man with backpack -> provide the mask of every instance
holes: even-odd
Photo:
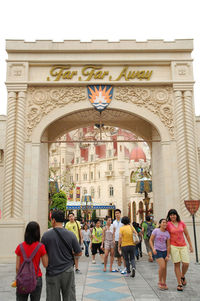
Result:
[[[147,220],[142,223],[142,231],[145,244],[147,253],[149,257],[149,262],[153,262],[153,256],[151,248],[149,242],[149,240],[153,231],[155,227],[155,224],[151,221],[151,217],[149,216],[147,216],[146,219]]]
[[[48,266],[46,270],[46,287],[47,301],[53,301],[60,300],[60,293],[62,293],[62,301],[76,301],[75,288],[74,261],[74,256],[81,256],[82,252],[80,246],[76,237],[74,233],[63,228],[64,217],[64,213],[59,210],[52,212],[51,221],[53,228],[44,233],[41,241],[45,245],[49,260]]]

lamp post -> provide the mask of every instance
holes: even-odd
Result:
[[[150,199],[148,196],[148,192],[152,192],[152,180],[146,177],[143,177],[137,181],[136,188],[136,192],[139,193],[144,193],[144,197],[143,201],[145,205],[145,217],[147,216],[148,212],[149,205]]]
[[[196,261],[197,265],[199,262],[198,255],[197,242],[196,233],[195,218],[195,214],[198,210],[200,205],[200,200],[185,200],[184,202],[187,209],[190,213],[192,216],[193,225],[194,239],[195,249]]]

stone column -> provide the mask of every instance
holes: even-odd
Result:
[[[4,187],[3,204],[3,208],[2,215],[3,219],[12,218],[19,218],[23,216],[23,204],[24,170],[24,150],[25,116],[25,92],[15,92],[11,91],[13,92],[8,92],[8,112],[7,127],[6,142],[5,165],[5,174]]]
[[[24,176],[24,161],[25,139],[25,107],[26,93],[22,91],[18,93],[17,101],[16,122],[16,127],[15,146],[16,144],[15,151],[15,171],[14,192],[13,217],[17,218],[22,216],[23,214],[23,208]]]
[[[2,218],[6,219],[12,217],[13,213],[13,203],[14,193],[13,189],[14,175],[14,171],[15,149],[15,137],[16,115],[16,111],[17,93],[15,92],[8,92],[8,108],[7,121],[6,138],[5,159],[5,168],[4,185],[2,213]]]
[[[192,94],[191,90],[183,90],[176,90],[174,94],[175,96],[175,115],[176,131],[177,153],[178,168],[179,182],[179,190],[180,204],[182,211],[184,215],[188,215],[187,209],[186,209],[184,204],[184,200],[187,200],[199,198],[199,189],[198,178],[197,165],[198,167],[197,154],[196,141],[194,121],[194,114]]]
[[[196,142],[195,121],[195,116],[193,104],[193,100],[192,91],[184,91],[183,93],[184,105],[185,119],[186,141],[186,148],[188,164],[188,175],[189,195],[189,199],[193,199],[194,200],[199,199],[200,194],[198,176],[198,161],[197,146]]]

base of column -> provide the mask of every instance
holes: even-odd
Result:
[[[15,219],[1,219],[0,222],[0,236],[1,240],[0,257],[0,263],[11,263],[15,262],[16,259],[15,250],[18,244],[22,242],[24,239],[25,222]]]

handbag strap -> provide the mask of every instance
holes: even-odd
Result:
[[[79,238],[79,243],[81,243],[81,238],[79,226],[76,220],[75,222],[77,227]]]
[[[74,256],[72,251],[72,247],[71,249],[70,247],[66,241],[62,236],[58,230],[57,228],[53,228],[53,229],[57,235],[66,247],[72,256],[73,257]]]

